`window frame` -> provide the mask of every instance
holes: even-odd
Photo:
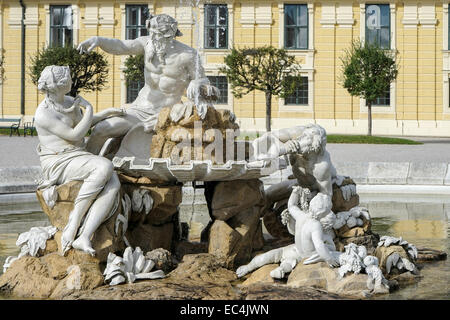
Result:
[[[148,32],[146,27],[145,24],[146,21],[139,21],[141,22],[140,26],[139,24],[135,25],[130,25],[129,22],[129,10],[137,8],[141,9],[139,11],[138,18],[140,19],[142,18],[142,14],[141,10],[143,9],[147,11],[147,20],[149,16],[149,10],[148,5],[142,4],[126,4],[125,7],[125,39],[128,40],[134,40],[129,37],[129,30],[136,29],[136,34],[137,34],[136,38],[139,37],[148,35]],[[145,31],[145,34],[142,34],[142,31]]]
[[[131,103],[135,101],[141,89],[144,87],[145,83],[146,82],[142,83],[141,81],[134,81],[127,85],[126,86],[126,103]]]
[[[73,10],[72,5],[63,5],[57,4],[59,5],[49,5],[49,18],[50,16],[49,25],[49,47],[61,46],[63,47],[67,45],[73,46],[74,42],[74,14]],[[53,14],[56,9],[61,10],[62,14],[63,12],[70,7],[71,15],[71,28],[68,27],[62,24],[58,25],[53,25]],[[62,30],[62,35],[61,39],[62,43],[57,43],[53,42],[53,38],[54,32],[58,32]],[[65,34],[65,30],[70,30],[71,35],[70,38],[70,43],[66,43],[65,39],[66,35]],[[64,17],[64,13],[61,19],[63,24]]]
[[[142,4],[125,4],[125,40],[131,40],[135,39],[139,37],[148,35],[148,32],[145,23],[148,18],[150,13],[148,5]],[[145,86],[145,82],[139,81],[135,81],[126,86],[126,100],[125,98],[126,103],[131,103],[136,100],[140,90]],[[138,15],[138,19],[142,19],[142,14],[141,10],[147,11],[147,17],[144,21],[140,21],[141,24],[133,25],[129,25],[129,10],[136,9],[137,7],[139,10]],[[129,30],[133,29],[137,30],[136,31],[136,38],[131,39],[129,36]],[[146,32],[143,35],[143,29]]]
[[[310,24],[309,18],[308,5],[304,3],[297,4],[293,3],[285,3],[284,6],[284,31],[283,29],[284,34],[284,38],[283,47],[287,50],[309,50],[309,22]],[[287,7],[296,7],[297,13],[296,20],[297,18],[296,25],[287,25]],[[298,38],[297,36],[300,29],[306,29],[306,47],[299,46],[296,40]],[[287,28],[294,28],[295,32],[294,33],[294,40],[295,44],[292,48],[287,46],[288,39],[287,34]],[[302,6],[305,10],[306,16],[306,26],[299,25],[299,11]]]
[[[222,75],[210,75],[212,76],[207,76],[208,80],[209,80],[211,85],[217,87],[222,95],[219,98],[215,103],[216,104],[223,104],[227,105],[229,101],[228,96],[228,89],[229,91],[228,81],[227,77]],[[219,80],[221,80],[224,79],[224,82],[226,86],[223,90],[219,84]],[[225,102],[220,100],[224,98]],[[222,94],[226,92],[226,95]],[[211,81],[214,79],[216,81]]]
[[[368,30],[367,23],[368,13],[367,8],[374,5],[379,6],[381,15],[381,6],[383,6],[383,8],[387,8],[388,16],[388,27],[380,25],[380,31],[377,30],[376,40],[376,44],[381,48],[385,50],[391,50],[391,23],[390,8],[389,4],[381,3],[365,3],[365,41],[369,41],[368,34],[369,28]],[[390,102],[391,98],[390,87],[383,95],[378,97],[372,104],[372,106],[383,107],[390,106]],[[381,28],[387,28],[389,37],[387,47],[381,45]],[[380,24],[381,22],[381,16],[380,17]]]
[[[391,34],[391,19],[390,4],[388,3],[366,3],[365,6],[365,17],[364,22],[365,41],[369,41],[368,34],[369,28],[368,30],[367,23],[368,14],[367,7],[375,5],[380,7],[380,15],[382,14],[381,11],[381,5],[383,8],[387,8],[388,16],[388,24],[387,28],[389,37],[388,42],[386,47],[381,45],[381,31],[384,27],[386,30],[386,26],[380,25],[380,29],[378,31],[377,29],[376,41],[375,41],[382,49],[389,50],[391,49],[391,43],[392,39]],[[380,17],[380,24],[381,22],[381,15]]]
[[[447,32],[447,36],[445,40],[444,38],[444,45],[446,39],[447,41],[446,49],[444,46],[444,50],[450,51],[450,29],[449,16],[448,11],[449,3],[444,3],[443,6],[443,19],[447,25],[447,28],[446,29],[444,24],[444,27]],[[443,32],[444,34],[445,37],[445,32]]]
[[[204,6],[203,39],[203,45],[204,49],[211,49],[224,50],[228,49],[229,35],[229,12],[227,4],[216,4],[212,3],[210,4],[205,4]],[[208,9],[213,6],[215,9],[216,18],[214,24],[215,25],[208,25]],[[218,19],[220,16],[220,8],[224,8],[226,12],[226,21],[225,25],[221,25],[218,23]],[[214,28],[214,47],[208,45],[208,30]],[[221,28],[225,28],[225,46],[221,47],[219,42],[220,36],[219,31]]]
[[[301,80],[301,83],[296,83],[296,88],[294,93],[284,98],[284,105],[287,106],[291,105],[292,106],[308,106],[309,104],[309,80],[308,76],[300,76]],[[306,96],[300,96],[299,92],[306,92]],[[301,103],[298,101],[302,99],[306,99],[306,103],[304,102]],[[299,86],[303,86],[306,85],[306,91],[302,88]],[[291,99],[295,99],[295,102],[289,101]]]
[[[387,90],[383,96],[376,97],[378,98],[372,103],[372,106],[377,106],[383,107],[390,106],[390,100],[391,92],[390,94],[390,89],[389,87],[388,92]]]
[[[359,23],[359,31],[360,38],[363,44],[366,40],[366,5],[370,4],[381,5],[385,4],[389,6],[390,11],[389,13],[390,35],[390,47],[384,50],[389,50],[393,53],[395,53],[397,49],[397,41],[396,39],[397,35],[398,5],[394,2],[389,1],[385,0],[380,0],[376,1],[366,1],[359,3],[360,13],[360,21],[365,23]],[[378,105],[374,108],[372,108],[372,113],[383,114],[388,115],[396,115],[397,95],[397,85],[396,80],[390,83],[390,105]],[[366,105],[366,101],[364,98],[360,98],[359,108],[360,114],[367,114],[368,110]]]

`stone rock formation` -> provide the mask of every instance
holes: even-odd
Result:
[[[209,232],[209,247],[208,252],[224,260],[226,265],[231,268],[235,265],[240,265],[249,261],[254,250],[258,250],[262,248],[264,244],[262,233],[262,223],[260,217],[261,206],[264,204],[264,195],[262,191],[262,182],[256,179],[254,180],[244,180],[225,182],[219,182],[215,187],[211,202],[213,222]]]
[[[289,276],[287,283],[287,286],[298,287],[312,287],[325,290],[328,292],[338,294],[344,296],[357,296],[361,297],[361,292],[367,290],[367,274],[356,274],[352,273],[346,276],[342,279],[339,279],[337,269],[333,269],[323,262],[307,265],[299,263]]]
[[[65,184],[57,186],[55,190],[57,195],[57,199],[53,208],[50,208],[45,201],[41,190],[37,190],[37,197],[43,210],[47,215],[51,224],[60,230],[54,236],[58,247],[58,251],[62,253],[61,240],[61,234],[68,221],[69,215],[73,208],[75,198],[76,198],[83,181],[72,181]],[[119,202],[115,213],[100,226],[95,232],[92,239],[92,245],[96,253],[95,258],[101,262],[105,262],[109,253],[123,250],[126,246],[123,240],[123,225],[119,225],[119,230],[116,230],[115,224],[118,216],[122,214],[123,208]],[[71,251],[76,250],[72,248]]]
[[[120,172],[119,176],[122,186],[122,191],[127,194],[132,201],[131,210],[128,221],[128,226],[126,236],[130,246],[135,247],[139,247],[145,252],[160,248],[171,251],[173,244],[173,239],[178,239],[178,207],[182,200],[182,189],[181,185],[170,185],[156,182],[144,177],[130,177]],[[145,197],[150,197],[152,205],[149,210],[145,205]]]
[[[75,292],[68,298],[73,299],[123,299],[124,296],[130,299],[144,300],[153,299],[186,299],[190,300],[207,299],[241,299],[243,295],[230,284],[236,279],[234,272],[225,268],[222,263],[218,261],[216,257],[210,254],[199,254],[185,255],[183,259],[176,269],[169,273],[165,279],[138,282],[130,286],[117,286],[113,292],[109,288],[104,286],[92,291],[85,291]]]
[[[220,164],[224,163],[228,160],[243,160],[248,159],[250,144],[235,143],[235,132],[239,127],[235,122],[234,116],[229,110],[223,109],[217,109],[209,107],[206,114],[206,118],[202,120],[195,108],[188,117],[175,122],[170,118],[171,108],[165,108],[160,111],[157,124],[155,128],[156,134],[152,136],[152,141],[150,155],[151,158],[170,158],[174,164],[182,164],[194,160],[210,160],[214,163]]]
[[[352,195],[347,201],[343,195],[342,188],[349,185],[355,185],[355,183],[350,177],[346,177],[343,181],[339,187],[336,183],[333,183],[333,191],[332,202],[333,204],[332,211],[336,213],[338,212],[351,210],[350,209],[359,205],[359,195],[357,194]]]
[[[7,295],[19,298],[52,299],[60,299],[76,291],[83,290],[91,290],[103,284],[103,276],[101,270],[101,265],[98,259],[78,250],[69,250],[64,258],[57,251],[49,253],[40,257],[25,256],[13,262],[4,274],[0,278],[0,291]],[[47,249],[52,246],[48,245]]]
[[[161,270],[167,273],[171,271],[175,268],[177,264],[175,260],[170,251],[160,248],[158,248],[146,253],[145,258],[151,260],[155,263],[155,268],[159,270]]]

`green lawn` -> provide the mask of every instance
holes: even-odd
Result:
[[[343,143],[366,144],[398,144],[417,145],[424,144],[421,142],[419,142],[408,139],[376,136],[358,135],[327,135],[327,143]]]
[[[8,137],[10,133],[10,129],[8,128],[4,129],[6,128],[0,128],[0,135],[8,135]],[[19,129],[20,135],[23,136],[23,129]],[[17,136],[17,133],[15,132],[14,131],[13,136]],[[36,135],[35,133],[34,135]]]
[[[355,135],[337,135],[333,134],[327,136],[327,143],[341,143],[364,144],[396,144],[419,145],[424,143],[415,141],[408,139],[401,138],[383,137],[377,136]],[[244,140],[248,139],[250,141],[262,135],[263,133],[246,132],[242,132],[238,138]]]

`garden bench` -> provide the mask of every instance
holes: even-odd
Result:
[[[35,131],[34,120],[35,122],[34,116],[32,122],[25,122],[24,125],[24,138],[27,134],[27,131],[32,137]]]
[[[20,127],[21,119],[22,118],[0,118],[0,128],[8,129],[9,127],[10,131],[10,138],[15,131],[19,137],[20,136],[19,127]],[[6,123],[8,124],[3,124]]]

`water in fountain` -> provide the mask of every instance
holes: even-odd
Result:
[[[200,0],[180,0],[180,6],[183,6],[185,2],[186,5],[191,7],[194,25],[195,45],[196,52],[195,67],[195,82],[198,83],[200,76],[200,58],[202,47],[200,43],[200,30],[198,10],[200,2]],[[195,90],[194,101],[195,105],[199,105],[199,100],[200,90]],[[180,16],[183,17],[183,14]]]

